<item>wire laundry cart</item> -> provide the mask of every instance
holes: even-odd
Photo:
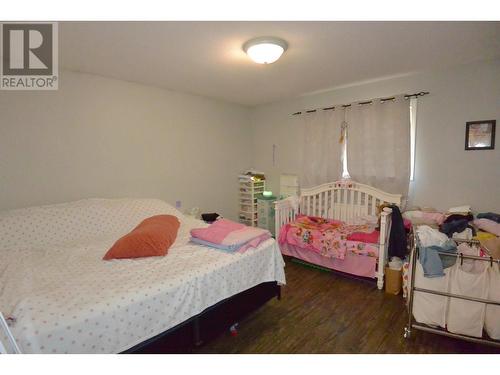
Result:
[[[450,277],[450,284],[446,291],[440,291],[419,287],[415,285],[417,262],[419,258],[420,245],[416,228],[414,227],[410,238],[411,254],[409,267],[410,277],[410,282],[408,286],[408,314],[409,312],[408,324],[404,329],[404,338],[409,339],[413,333],[413,330],[418,330],[477,343],[490,345],[500,347],[500,340],[493,339],[482,333],[482,337],[476,337],[448,331],[447,321],[444,328],[431,326],[423,323],[420,323],[415,320],[414,313],[415,292],[420,293],[425,293],[440,296],[447,297],[447,304],[445,308],[445,316],[447,316],[449,303],[450,299],[458,299],[487,305],[500,306],[500,300],[494,300],[464,295],[460,294],[450,293],[453,278]],[[500,264],[500,259],[491,257],[486,257],[464,254],[462,253],[452,254],[444,252],[438,252],[439,255],[455,257],[462,265],[465,259],[476,262],[488,262],[492,268],[494,264]],[[479,246],[479,241],[475,240],[463,240],[453,239],[457,244],[466,243],[470,246]],[[496,287],[500,288],[500,284]]]

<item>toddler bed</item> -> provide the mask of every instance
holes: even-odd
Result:
[[[401,205],[402,195],[385,192],[370,186],[351,181],[338,181],[302,190],[299,197],[280,200],[275,203],[276,213],[276,233],[279,233],[278,242],[282,253],[307,262],[338,271],[365,277],[376,278],[378,288],[382,290],[384,281],[384,269],[387,261],[392,208],[384,207],[379,214],[379,208],[384,204]],[[379,224],[376,216],[380,215]],[[379,231],[374,231],[377,226]]]

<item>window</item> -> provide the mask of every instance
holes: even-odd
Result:
[[[416,122],[417,102],[417,98],[411,98],[410,101],[410,181],[414,181],[415,165],[416,141]],[[347,123],[343,122],[341,126],[341,171],[341,175],[342,179],[351,179],[348,169],[347,148],[348,138]]]

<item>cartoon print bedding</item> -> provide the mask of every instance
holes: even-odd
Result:
[[[326,257],[344,259],[347,253],[350,252],[356,255],[363,255],[373,257],[378,257],[378,244],[379,232],[375,230],[375,226],[367,224],[359,225],[352,225],[336,220],[330,220],[318,217],[299,215],[294,222],[287,224],[281,228],[278,240],[279,244],[287,243],[293,245],[318,253]],[[365,242],[354,240],[361,237],[371,238]],[[363,234],[366,236],[359,236]]]

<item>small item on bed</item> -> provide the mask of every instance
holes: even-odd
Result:
[[[190,233],[192,237],[191,241],[197,243],[231,252],[242,252],[252,247],[256,247],[262,242],[272,237],[270,232],[261,228],[251,227],[225,219],[219,219],[206,228],[198,228],[192,229]]]
[[[216,221],[220,216],[219,214],[215,213],[202,213],[201,216],[203,221],[204,221],[207,223],[212,223]]]
[[[107,252],[103,258],[104,260],[117,259],[125,259],[156,256],[162,256],[166,255],[170,247],[176,239],[180,223],[176,216],[168,215],[155,215],[144,220],[130,232],[116,241],[112,247]]]

